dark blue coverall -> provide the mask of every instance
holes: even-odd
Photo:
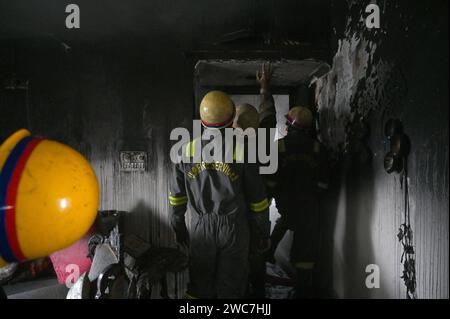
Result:
[[[248,282],[248,259],[250,234],[249,229],[251,223],[255,224],[261,238],[268,238],[270,233],[269,205],[264,186],[256,163],[252,164],[241,162],[226,163],[224,161],[192,163],[196,150],[196,144],[200,142],[203,147],[210,143],[218,143],[215,138],[211,141],[200,139],[196,139],[183,146],[180,163],[174,165],[173,173],[170,185],[169,194],[171,225],[177,234],[186,229],[185,216],[187,208],[191,213],[191,228],[189,234],[190,258],[189,272],[190,280],[186,296],[193,298],[240,298],[244,296]],[[224,138],[221,145],[225,157],[226,151]],[[218,134],[224,131],[216,130],[212,134]],[[249,210],[251,215],[249,219]]]

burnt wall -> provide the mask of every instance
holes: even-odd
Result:
[[[321,137],[336,156],[333,184],[325,207],[323,260],[321,277],[325,286],[332,287],[332,295],[349,298],[404,298],[406,293],[402,278],[403,270],[401,259],[403,250],[397,236],[400,225],[405,222],[405,190],[409,191],[410,218],[415,252],[417,298],[448,298],[448,259],[449,245],[448,228],[449,222],[448,199],[448,2],[374,1],[380,7],[381,29],[367,29],[363,20],[366,3],[358,1],[339,2],[333,1],[335,30],[333,43],[336,51],[331,72],[317,81],[316,94],[321,124]],[[389,118],[400,118],[411,143],[411,151],[407,161],[407,173],[388,174],[384,171],[383,158],[389,150],[389,143],[384,134],[384,125]],[[380,270],[380,288],[369,289],[365,286],[366,268],[370,264],[377,264]],[[347,17],[344,21],[339,19],[343,14]]]
[[[101,208],[131,211],[126,228],[156,245],[174,245],[173,233],[167,227],[167,173],[171,166],[169,158],[169,132],[176,126],[190,127],[194,107],[193,76],[196,56],[188,53],[221,40],[225,34],[250,27],[256,35],[269,31],[280,38],[290,37],[321,47],[334,47],[335,54],[332,73],[317,82],[317,96],[323,140],[336,154],[337,162],[331,190],[325,207],[323,259],[320,277],[325,290],[338,297],[404,297],[401,279],[401,247],[396,238],[397,230],[402,221],[403,190],[398,175],[388,175],[383,171],[382,160],[387,147],[381,129],[387,117],[399,117],[403,122],[413,145],[409,159],[409,179],[413,229],[417,261],[418,297],[448,297],[448,67],[448,3],[438,0],[417,4],[410,1],[378,1],[382,10],[382,30],[374,32],[364,29],[361,19],[366,2],[326,1],[299,1],[233,0],[225,2],[216,0],[184,1],[109,1],[0,0],[0,139],[4,138],[17,129],[26,127],[36,134],[67,143],[87,156],[96,170],[101,186]],[[148,154],[147,172],[123,172],[118,169],[120,150],[145,150]],[[366,142],[370,161],[350,156],[352,148],[362,143],[352,142],[349,133],[357,127],[361,117],[370,128],[370,138]],[[65,4],[76,2],[81,8],[81,29],[68,31],[64,26]],[[380,289],[367,290],[364,285],[366,264],[379,264],[382,280]],[[28,90],[4,90],[14,75],[23,84],[28,80]],[[180,297],[187,277],[178,278],[177,292]],[[233,49],[247,48],[245,39]]]
[[[276,7],[272,1],[234,0],[225,2],[216,0],[186,1],[147,0],[128,2],[116,0],[81,1],[57,1],[53,0],[13,1],[0,0],[0,123],[0,140],[23,126],[35,134],[67,143],[87,156],[96,171],[101,188],[101,209],[117,209],[131,212],[126,220],[126,229],[158,246],[175,246],[174,236],[168,225],[168,209],[167,192],[168,174],[171,164],[169,157],[169,132],[176,127],[190,128],[194,107],[193,79],[196,56],[188,53],[222,40],[225,34],[249,28],[257,37],[244,41],[258,41],[257,36],[276,28],[278,37],[293,37],[309,43],[314,42],[326,47],[328,40],[328,20],[322,17],[329,12],[328,1],[307,1],[295,4],[289,1],[277,1]],[[148,155],[146,172],[124,172],[119,170],[119,151],[146,151]],[[80,6],[81,29],[69,30],[65,28],[65,5],[75,3]],[[169,284],[169,294],[183,296],[186,276],[178,278],[178,285],[175,289],[172,280]],[[18,86],[24,86],[28,81],[28,89],[4,90],[14,77]],[[242,40],[235,48],[242,47]],[[301,17],[298,24],[295,17]]]

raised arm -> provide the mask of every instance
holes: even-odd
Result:
[[[263,63],[260,70],[256,71],[256,79],[260,86],[260,106],[259,111],[260,119],[260,123],[259,127],[264,128],[272,128],[276,127],[276,111],[273,97],[270,91],[270,82],[272,78],[273,73],[273,69],[271,63]]]

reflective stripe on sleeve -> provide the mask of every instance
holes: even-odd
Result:
[[[169,201],[172,206],[177,206],[186,204],[188,200],[187,197],[188,196],[180,196],[176,197],[169,195]]]
[[[188,157],[193,157],[195,154],[195,146],[197,139],[194,139],[194,140],[186,144],[185,153],[187,158]]]
[[[244,145],[237,143],[236,143],[233,154],[233,160],[239,162],[243,162],[244,158]]]
[[[265,210],[269,207],[269,203],[267,198],[264,198],[262,201],[254,203],[250,203],[250,209],[254,212],[261,212]]]

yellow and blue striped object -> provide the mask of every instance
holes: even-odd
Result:
[[[45,256],[69,246],[78,240],[86,233],[93,223],[97,214],[99,194],[97,178],[89,162],[80,154],[66,145],[50,140],[32,137],[28,130],[19,130],[8,138],[0,147],[0,267],[12,262],[18,262]]]

